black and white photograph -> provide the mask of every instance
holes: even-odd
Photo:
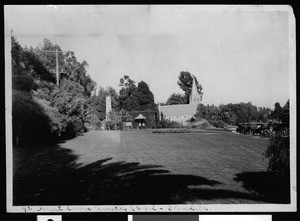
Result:
[[[7,199],[7,212],[47,212],[252,212],[296,211],[296,53],[295,18],[292,7],[287,5],[5,5],[4,10],[5,44],[5,92]]]

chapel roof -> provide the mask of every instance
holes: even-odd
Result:
[[[179,116],[194,115],[196,114],[197,106],[197,104],[179,104],[177,105],[172,105],[160,106],[159,108],[163,115],[168,116]]]

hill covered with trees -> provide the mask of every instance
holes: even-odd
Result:
[[[92,113],[87,101],[93,90],[96,84],[87,74],[86,70],[87,62],[81,62],[77,61],[74,52],[69,51],[63,54],[59,46],[52,44],[49,40],[45,39],[44,44],[34,48],[21,47],[16,38],[12,36],[12,108],[13,130],[13,140],[15,145],[22,145],[40,142],[47,142],[74,136],[81,134],[86,130],[85,124],[92,118]],[[55,70],[55,53],[49,53],[50,50],[54,52],[56,48],[60,52],[58,59],[60,67],[63,67],[64,72],[60,77],[60,82],[59,87],[56,83],[56,79],[53,70]]]
[[[13,129],[13,141],[14,145],[25,145],[35,143],[55,142],[59,140],[74,137],[87,131],[87,127],[93,127],[97,129],[101,128],[101,123],[106,117],[106,96],[110,95],[112,99],[112,103],[113,113],[111,113],[111,120],[114,125],[120,125],[125,121],[131,120],[140,113],[151,115],[147,123],[152,125],[156,124],[154,114],[156,110],[156,105],[154,102],[154,96],[146,82],[142,81],[137,84],[127,75],[120,79],[120,89],[119,94],[114,88],[110,87],[106,88],[100,87],[97,95],[95,92],[96,84],[88,74],[86,69],[89,64],[85,61],[78,61],[74,52],[70,51],[63,52],[58,44],[54,44],[48,39],[44,39],[43,44],[34,48],[22,47],[18,42],[16,38],[12,36],[12,107]],[[55,50],[58,50],[58,62],[60,75],[59,80],[59,85],[57,85],[55,74],[56,63]]]

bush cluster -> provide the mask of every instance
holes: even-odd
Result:
[[[45,50],[45,48],[28,49],[28,48],[23,49],[16,40],[12,37],[12,105],[13,143],[17,146],[38,143],[49,143],[49,141],[55,141],[76,136],[86,131],[86,125],[89,120],[89,108],[86,100],[90,96],[94,83],[86,73],[85,66],[85,62],[79,63],[74,55],[69,59],[65,59],[61,58],[60,62],[64,62],[66,69],[66,73],[61,76],[59,87],[55,83],[55,78],[50,71],[52,63],[49,57],[41,58],[39,52]],[[59,46],[54,46],[48,42],[51,50],[59,48]]]
[[[269,142],[269,144],[263,156],[269,160],[268,165],[268,170],[276,174],[276,176],[283,180],[285,180],[289,179],[290,161],[290,142],[289,138],[290,138],[288,130],[283,130],[271,135]]]
[[[207,122],[205,122],[201,124],[201,129],[205,129],[211,125]]]
[[[222,120],[209,120],[209,123],[215,127],[218,128],[224,128],[225,124]]]
[[[161,121],[157,122],[157,128],[182,128],[185,127],[181,124],[177,122],[168,120],[159,120]]]
[[[184,128],[174,128],[170,129],[164,129],[154,130],[151,132],[156,133],[191,133],[191,130]]]
[[[261,137],[269,137],[269,138],[273,136],[274,135],[272,131],[268,130],[263,130],[261,133]]]

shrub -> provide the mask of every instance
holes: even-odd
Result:
[[[25,92],[26,91],[13,90],[12,97],[12,112],[13,134],[13,138],[14,144],[18,146],[18,145],[36,143],[42,141],[46,139],[51,139],[51,120],[47,114],[45,113],[45,109],[37,102],[32,98],[31,93]]]
[[[33,99],[37,102],[37,103],[43,107],[45,113],[49,118],[49,124],[51,131],[51,132],[53,135],[54,136],[60,137],[61,133],[62,133],[65,131],[66,125],[66,119],[67,117],[59,113],[58,109],[50,106],[50,103],[45,100],[36,98]]]
[[[210,126],[208,122],[205,122],[201,124],[201,128],[204,129],[205,129]]]
[[[66,129],[63,133],[63,137],[68,138],[72,138],[82,134],[85,132],[85,127],[83,122],[79,121],[77,117],[75,116],[68,118],[66,124],[67,124]]]
[[[157,124],[156,128],[160,129],[161,127],[162,129],[162,125],[161,122],[157,122]]]
[[[265,129],[267,130],[264,130],[261,132],[261,136],[264,137],[271,137],[273,134],[273,132],[269,130]]]
[[[101,121],[98,117],[96,112],[92,110],[88,116],[87,116],[85,125],[86,125],[87,128],[96,130],[100,130],[102,126],[102,122]]]
[[[287,131],[281,131],[277,133],[276,133],[270,137],[269,144],[264,154],[264,157],[269,159],[268,166],[268,170],[274,173],[275,173],[275,175],[281,179],[286,180],[284,179],[289,179],[290,161],[290,151],[289,132]]]
[[[37,86],[35,82],[34,81],[33,77],[25,75],[13,75],[12,78],[12,88],[18,90],[29,92],[33,89],[37,89]]]
[[[160,127],[161,128],[183,128],[183,125],[177,122],[168,120],[162,120],[158,122],[158,124]]]
[[[165,129],[153,130],[152,133],[191,133],[191,131],[185,128],[173,128],[171,129]]]
[[[100,130],[102,126],[102,122],[100,120],[94,123],[94,129],[99,130]]]
[[[224,128],[225,124],[223,121],[219,120],[218,121],[216,120],[210,120],[209,123],[215,127],[220,128]]]

